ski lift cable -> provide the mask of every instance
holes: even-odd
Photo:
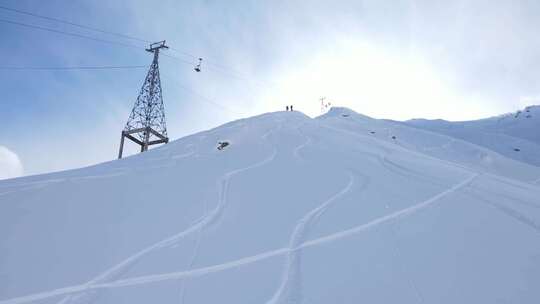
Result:
[[[169,47],[169,50],[176,52],[179,54],[183,55],[187,57],[189,57],[193,59],[195,59],[200,58],[197,56],[182,50],[177,49],[173,47]]]
[[[188,57],[192,59],[197,60],[201,58],[204,58],[205,64],[214,66],[217,68],[223,69],[238,74],[242,74],[231,67],[224,65],[213,60],[209,60],[208,57],[204,56],[203,57],[192,54],[183,50],[178,49],[171,46],[170,45],[169,50],[170,50],[184,56]]]
[[[94,41],[122,46],[132,48],[141,49],[141,47],[136,45],[122,42],[98,38],[77,33],[64,31],[50,28],[42,26],[9,20],[0,18],[0,22],[1,22],[18,26],[33,29],[55,33]],[[239,75],[233,71],[224,67],[219,67],[216,65],[212,66],[210,64],[207,68],[216,72],[241,80],[250,82],[257,85],[261,87],[265,87],[269,85],[275,87],[275,84],[266,83],[249,78]],[[194,63],[172,55],[163,53],[162,55],[166,57],[173,58],[185,64],[192,65]],[[191,57],[200,58],[190,54],[189,56]],[[50,19],[56,19],[55,17]]]
[[[174,80],[175,85],[173,86],[178,87],[192,95],[196,97],[200,100],[215,107],[217,107],[230,113],[236,115],[244,115],[239,111],[237,110],[221,104],[217,102],[213,99],[205,96],[201,94],[187,86],[183,85],[176,80]],[[166,74],[163,75],[166,78],[170,78],[170,80],[172,80],[173,76]]]
[[[126,47],[132,48],[141,49],[140,47],[135,45],[121,42],[117,41],[103,39],[76,33],[64,31],[36,25],[20,22],[4,19],[0,18],[0,22],[6,23],[18,26],[34,29],[51,32],[64,35],[76,37],[95,41],[105,43],[120,45]]]
[[[38,14],[31,12],[13,8],[0,5],[0,9],[29,16],[77,27],[88,30],[133,40],[145,43],[152,43],[149,40],[125,34],[101,29],[94,27],[57,18]],[[40,26],[25,24],[20,22],[5,20],[0,20],[3,22],[15,24],[22,26],[29,27],[62,34],[109,43],[113,43],[131,47],[135,46],[113,41],[86,36],[81,34],[66,32],[54,29],[47,28]],[[235,77],[240,77],[246,80],[245,76],[238,76],[242,74],[230,67],[205,58],[205,62],[208,66],[212,65],[219,69],[222,69],[226,71],[230,74],[235,74]],[[197,56],[188,52],[172,47],[169,48],[169,49],[185,56],[195,59],[201,58],[201,56]]]
[[[16,13],[34,17],[42,19],[56,22],[77,27],[84,29],[93,31],[112,35],[141,42],[147,43],[151,43],[150,41],[129,35],[108,31],[97,28],[76,23],[52,17],[37,14],[21,10],[0,5],[0,9]]]
[[[237,75],[229,71],[221,69],[218,69],[212,66],[207,66],[206,69],[222,74],[229,77],[244,81],[251,82],[255,84],[257,84],[262,87],[265,87],[265,84],[261,82],[251,79],[249,79],[240,75]],[[195,62],[190,62],[179,57],[173,55],[167,54],[161,54],[165,57],[170,58],[174,60],[177,60],[185,64],[186,64],[197,67],[198,66],[198,62],[194,63]],[[202,72],[202,67],[200,67],[200,68]],[[204,60],[203,58],[200,59]]]
[[[124,34],[116,32],[106,30],[65,20],[53,17],[38,14],[13,8],[0,5],[0,9],[16,13],[34,17],[55,22],[77,27],[83,29],[124,38],[145,43],[145,44],[152,43],[152,41],[131,35]],[[196,59],[201,57],[176,48],[170,47],[169,49],[174,51],[185,56]],[[231,68],[212,61],[207,61],[208,64],[219,66],[223,68],[232,70]]]
[[[204,57],[205,64],[214,66],[221,69],[229,71],[236,74],[243,74],[230,67],[209,59],[206,57]],[[169,50],[171,50],[187,57],[189,57],[192,59],[198,60],[201,57],[189,53],[185,51],[180,50],[170,46]]]
[[[193,65],[193,62],[188,61],[173,55],[168,54],[164,53],[160,53],[161,56],[162,54],[162,56],[176,60],[188,65]]]
[[[177,60],[195,67],[195,71],[199,72],[203,70],[201,66],[201,61],[204,61],[204,64],[206,64],[206,69],[211,70],[236,79],[253,83],[261,87],[265,87],[269,86],[273,87],[277,87],[277,85],[272,83],[260,81],[250,78],[252,77],[245,76],[238,72],[223,65],[217,64],[207,60],[207,59],[190,54],[184,52],[185,55],[190,57],[196,60],[191,62],[177,56],[169,54],[162,54],[163,56]],[[171,47],[169,49],[179,51]]]
[[[216,68],[215,66],[208,66],[207,69],[225,75],[223,76],[227,76],[238,79],[239,80],[251,83],[261,88],[274,87],[274,88],[278,87],[277,84],[272,83],[267,81],[263,81],[257,80],[247,76],[245,76],[223,69]]]
[[[214,100],[198,93],[192,89],[189,88],[180,84],[175,85],[179,87],[202,100],[203,101],[212,105],[220,108],[223,110],[227,111],[232,114],[237,115],[243,115],[238,111],[234,110],[229,107],[223,105],[218,103]]]
[[[132,65],[128,66],[62,66],[50,67],[27,66],[0,66],[0,70],[16,70],[14,71],[21,70],[21,71],[28,70],[34,70],[32,71],[41,70],[53,70],[57,71],[70,70],[102,70],[125,69],[129,69],[148,68],[148,65]]]

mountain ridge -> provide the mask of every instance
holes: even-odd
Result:
[[[515,301],[534,303],[540,296],[536,288],[522,289],[540,280],[540,259],[533,258],[540,253],[540,206],[537,201],[540,187],[532,182],[540,177],[540,168],[508,158],[479,146],[443,135],[388,121],[373,119],[344,108],[334,108],[325,116],[312,119],[299,112],[274,112],[231,122],[210,130],[194,134],[141,154],[81,169],[0,181],[0,281],[0,304],[42,302],[68,303],[169,302],[197,303],[220,302],[249,303],[329,302],[416,303],[421,300],[436,303]],[[216,149],[220,141],[230,142],[223,150]]]

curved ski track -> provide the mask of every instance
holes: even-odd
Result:
[[[82,286],[88,286],[105,283],[127,271],[128,268],[143,257],[157,249],[173,245],[185,237],[210,225],[220,218],[226,206],[226,200],[228,192],[229,182],[232,177],[243,172],[262,166],[270,162],[275,158],[277,151],[273,146],[273,151],[271,155],[263,160],[245,167],[233,170],[221,177],[218,183],[219,194],[217,206],[206,216],[203,217],[194,224],[183,231],[177,234],[162,240],[132,255],[86,283]],[[69,303],[71,300],[77,301],[85,294],[81,294],[74,296],[69,296],[61,300],[59,304]],[[271,130],[261,137],[264,139],[273,131]]]
[[[479,174],[473,174],[468,178],[457,184],[424,201],[409,207],[375,219],[355,227],[339,232],[305,242],[295,248],[282,248],[266,252],[253,256],[247,257],[221,264],[185,271],[176,272],[138,277],[120,280],[108,283],[94,284],[86,284],[71,286],[0,301],[0,304],[14,304],[27,303],[62,295],[74,294],[94,290],[130,286],[153,283],[170,280],[178,280],[184,278],[201,276],[243,266],[281,255],[294,251],[321,245],[342,239],[371,229],[379,225],[411,215],[432,205],[442,198],[455,192],[471,184]]]
[[[302,161],[303,161],[303,156],[302,158],[299,154],[300,150],[304,149],[307,146],[312,143],[312,139],[311,137],[304,134],[301,130],[301,126],[300,125],[297,129],[298,133],[302,135],[302,136],[306,138],[306,141],[303,143],[299,145],[293,150],[293,154],[294,156]]]
[[[286,264],[282,280],[280,286],[272,298],[266,303],[273,304],[287,302],[301,302],[300,280],[301,252],[299,248],[305,241],[310,228],[317,220],[328,208],[332,204],[344,195],[349,192],[353,185],[355,180],[353,175],[349,175],[349,182],[344,188],[335,194],[316,208],[312,210],[302,217],[297,223],[290,237]]]
[[[476,199],[480,202],[484,204],[494,208],[499,211],[523,224],[528,226],[533,229],[538,233],[540,233],[540,222],[537,221],[527,216],[521,212],[513,208],[506,206],[503,204],[494,202],[487,199],[481,197],[476,194],[477,190],[475,189],[470,189],[469,191],[465,191],[465,195],[466,194]]]

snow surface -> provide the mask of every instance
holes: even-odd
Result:
[[[405,122],[407,125],[443,134],[485,147],[509,158],[535,165],[540,167],[540,106],[530,106],[518,112],[495,117],[473,121],[457,122],[451,122],[443,120],[434,120],[416,119]]]
[[[527,163],[504,156],[501,152],[465,140],[391,121],[373,119],[344,108],[334,108],[324,116],[312,119],[298,112],[275,112],[232,122],[211,130],[186,137],[139,155],[86,168],[43,175],[0,181],[0,303],[434,303],[539,303],[540,296],[540,167],[534,166],[540,157]],[[222,151],[216,149],[218,142],[225,140],[231,144]]]

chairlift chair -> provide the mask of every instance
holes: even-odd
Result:
[[[195,67],[194,70],[197,72],[201,72],[201,68],[202,58],[198,58],[198,63]]]

